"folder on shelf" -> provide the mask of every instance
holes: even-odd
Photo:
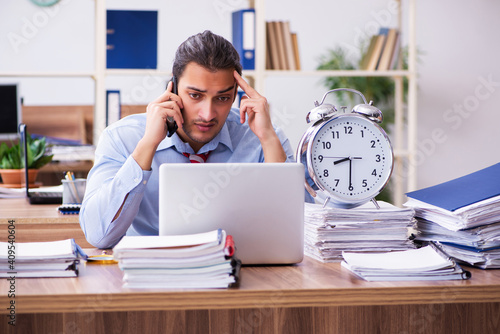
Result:
[[[116,90],[107,90],[106,95],[106,127],[113,123],[117,121],[121,118],[121,110],[120,91]]]
[[[268,21],[270,22],[266,22],[266,36],[267,40],[266,43],[268,50],[267,54],[269,58],[269,65],[268,69],[281,69],[279,54],[278,45],[274,22]]]
[[[158,24],[158,11],[115,10],[107,10],[107,68],[152,69],[157,69],[157,46]]]
[[[374,45],[366,66],[366,70],[372,71],[376,70],[383,50],[386,39],[387,36],[383,34],[380,34],[375,36],[375,43]]]
[[[293,50],[294,54],[295,64],[296,70],[301,70],[300,59],[299,53],[298,40],[297,33],[291,33]]]
[[[377,35],[373,35],[370,39],[370,41],[366,51],[362,58],[360,63],[360,67],[362,70],[366,70],[368,69],[368,65],[372,56],[373,50],[374,52],[375,45],[377,41]]]
[[[240,59],[243,69],[247,70],[251,70],[255,69],[255,9],[246,9],[238,11],[232,13],[232,33],[233,45],[239,54],[240,55]]]
[[[382,51],[378,66],[377,65],[377,70],[387,70],[391,69],[392,60],[396,51],[397,41],[399,37],[398,31],[394,28],[390,28],[387,33],[386,42]]]
[[[292,36],[290,29],[290,22],[288,21],[284,21],[283,23],[282,21],[282,26],[283,38],[285,50],[285,55],[287,60],[288,70],[296,70],[296,63],[294,50]]]
[[[274,23],[273,21],[276,40],[277,48],[279,60],[279,69],[284,70],[285,70],[289,69],[287,60],[286,56],[286,52],[284,39],[283,28],[283,22],[279,21],[275,21]]]

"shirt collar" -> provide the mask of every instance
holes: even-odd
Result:
[[[213,151],[221,144],[225,145],[229,150],[233,151],[233,146],[226,121],[221,130],[216,137],[202,147],[198,153],[205,153],[209,151]],[[157,149],[158,151],[174,147],[178,152],[195,153],[188,143],[183,142],[176,132],[172,137],[166,137],[160,144]]]

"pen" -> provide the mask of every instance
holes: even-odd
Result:
[[[71,187],[73,191],[74,195],[74,198],[78,201],[75,203],[81,203],[76,187],[74,182],[75,178],[73,173],[69,171],[67,172],[65,177],[67,181],[70,181]]]

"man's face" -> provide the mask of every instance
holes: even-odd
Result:
[[[178,80],[178,95],[181,97],[184,108],[182,114],[184,122],[177,132],[183,141],[188,142],[195,152],[196,152],[205,144],[214,138],[221,130],[229,113],[235,97],[235,81],[232,69],[220,70],[215,72],[211,72],[196,63],[192,62],[186,66],[182,75]]]

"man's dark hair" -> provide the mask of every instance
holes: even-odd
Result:
[[[175,55],[172,72],[175,77],[180,78],[187,64],[193,62],[213,72],[223,69],[235,69],[241,76],[242,70],[239,54],[231,43],[221,36],[215,34],[207,30],[202,33],[197,34],[190,37],[179,46]]]

